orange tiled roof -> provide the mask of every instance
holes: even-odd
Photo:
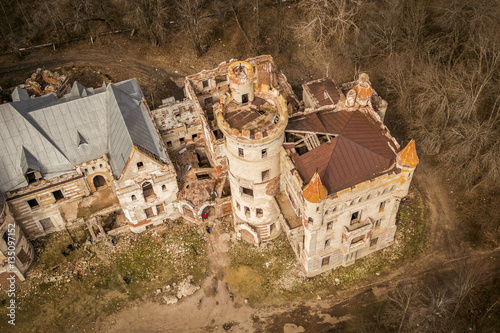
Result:
[[[303,190],[303,195],[306,200],[312,203],[318,203],[322,200],[328,196],[328,192],[326,188],[322,183],[318,172],[315,172],[308,185],[305,186]]]
[[[364,82],[359,82],[354,88],[357,94],[357,96],[363,99],[367,99],[371,97],[374,91],[374,89],[368,83]]]
[[[404,165],[410,168],[414,168],[418,165],[419,161],[419,159],[416,150],[415,142],[416,141],[412,140],[408,144],[403,150],[399,152],[397,159],[399,164]]]

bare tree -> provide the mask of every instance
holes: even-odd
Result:
[[[399,286],[392,291],[392,292],[388,294],[390,310],[394,317],[398,319],[398,332],[402,332],[406,319],[407,321],[411,305],[415,302],[420,295],[420,293],[417,287],[410,284]]]
[[[168,33],[168,26],[170,18],[171,9],[169,5],[171,3],[167,0],[132,0],[126,4],[128,8],[126,11],[125,21],[129,23],[132,27],[139,28],[150,40],[155,46],[159,46],[166,40]]]
[[[209,2],[205,0],[177,0],[175,3],[177,15],[181,29],[187,34],[190,41],[198,56],[200,56],[205,52],[206,48],[205,39],[211,29],[210,24],[211,24],[210,19],[213,14],[212,13]]]
[[[333,40],[341,44],[345,43],[350,35],[350,34],[358,32],[357,17],[361,7],[361,2],[356,0],[300,0],[297,6],[304,15],[302,20],[294,29],[299,39],[306,43],[310,43],[316,47],[323,48],[330,46]]]

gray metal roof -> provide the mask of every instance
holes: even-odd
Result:
[[[167,157],[144,101],[141,89],[134,78],[114,85],[109,84],[97,89],[88,89],[75,82],[70,93],[60,98],[52,94],[32,99],[18,99],[14,102],[0,105],[0,190],[4,192],[23,187],[27,185],[24,174],[28,168],[40,171],[46,180],[69,172],[74,172],[77,165],[100,157],[104,154],[108,154],[113,173],[116,178],[120,177],[133,146],[137,146],[148,153],[166,162]],[[24,95],[17,87],[16,96]]]

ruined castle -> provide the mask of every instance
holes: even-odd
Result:
[[[260,56],[243,61],[222,62],[218,67],[185,77],[185,101],[166,99],[158,109],[150,111],[135,79],[96,88],[86,88],[75,82],[70,92],[61,96],[53,94],[32,98],[18,86],[12,94],[13,102],[0,105],[0,189],[5,195],[4,209],[15,221],[23,251],[18,257],[20,275],[24,274],[34,256],[28,240],[67,228],[78,220],[75,210],[81,200],[105,189],[111,189],[124,213],[130,230],[136,232],[181,216],[189,223],[218,223],[215,218],[231,214],[237,239],[259,245],[285,233],[307,275],[312,276],[342,265],[350,265],[357,259],[391,245],[396,231],[396,216],[401,198],[406,197],[418,159],[413,140],[402,150],[383,122],[388,105],[372,88],[368,75],[362,73],[356,81],[338,85],[330,78],[304,83],[302,103],[270,56]],[[0,217],[0,232],[4,232],[7,219]],[[0,239],[0,250],[4,251],[4,243]]]

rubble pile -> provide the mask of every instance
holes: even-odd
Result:
[[[57,72],[52,72],[48,70],[42,70],[41,68],[37,68],[37,70],[26,81],[24,88],[26,90],[30,93],[39,96],[51,93],[62,93],[64,90],[69,89],[68,80],[67,76],[58,74]]]

